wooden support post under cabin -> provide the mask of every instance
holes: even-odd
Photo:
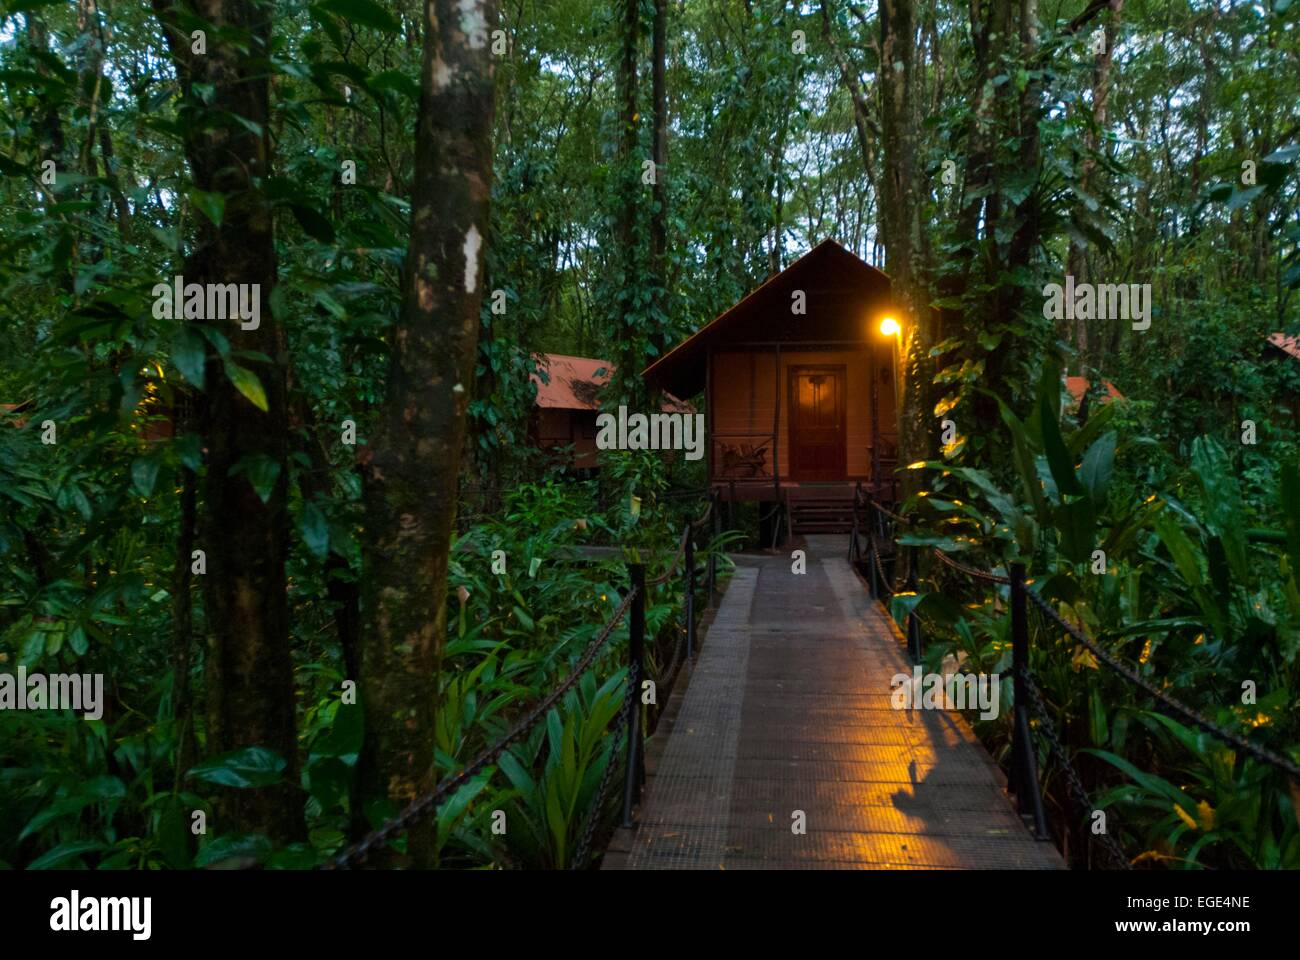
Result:
[[[774,549],[778,545],[780,525],[778,515],[781,505],[780,469],[779,462],[780,415],[781,401],[781,360],[780,343],[775,346],[774,357],[775,372],[774,381],[774,407],[772,447],[773,457],[772,469],[775,500],[772,510],[772,536],[771,545]]]

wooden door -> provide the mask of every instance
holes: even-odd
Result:
[[[798,481],[837,481],[846,479],[846,413],[845,366],[791,366],[789,370],[790,452],[790,479]]]

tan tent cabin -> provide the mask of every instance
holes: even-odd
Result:
[[[649,385],[681,397],[705,396],[709,483],[724,501],[758,501],[769,506],[759,514],[784,516],[787,532],[830,532],[850,529],[852,495],[858,483],[890,500],[897,457],[896,392],[900,360],[898,335],[881,333],[883,320],[897,316],[888,276],[829,239],[822,242],[642,372]],[[777,530],[763,531],[766,543],[780,539]]]

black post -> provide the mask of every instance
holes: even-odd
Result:
[[[1009,570],[1010,579],[1015,710],[1012,752],[1012,786],[1015,792],[1019,814],[1033,816],[1036,834],[1039,839],[1049,838],[1041,793],[1038,782],[1035,753],[1030,733],[1028,695],[1025,677],[1028,666],[1029,641],[1027,619],[1027,605],[1024,564],[1012,563]]]
[[[711,609],[715,601],[716,581],[716,553],[711,551],[709,555],[708,576],[708,605]],[[715,542],[721,531],[721,519],[719,501],[719,492],[715,487],[712,492],[712,506],[711,510],[713,527],[713,533]]]
[[[686,572],[685,598],[686,640],[687,656],[690,660],[694,655],[695,629],[694,606],[696,575],[694,545],[694,533],[688,521],[686,532],[685,552],[684,557]]]
[[[632,809],[639,796],[642,777],[640,738],[641,705],[639,701],[641,678],[643,674],[645,618],[645,566],[641,564],[628,564],[629,588],[636,591],[629,614],[629,663],[628,682],[634,691],[633,707],[628,725],[627,744],[627,765],[622,826],[633,827]]]
[[[849,546],[848,559],[849,563],[853,563],[859,559],[859,509],[858,498],[855,492],[852,509],[852,526],[851,541]]]
[[[877,531],[877,509],[875,500],[868,500],[868,555],[869,581],[872,598],[877,600],[881,599],[883,587],[877,572],[880,567]]]
[[[919,619],[914,612],[908,614],[907,629],[908,652],[914,663],[920,663],[922,656],[922,639]],[[917,553],[916,547],[912,546],[909,550],[908,576],[907,585],[909,592],[916,593],[918,588]],[[916,516],[909,519],[909,529],[914,530],[916,522]],[[895,557],[899,549],[895,545]]]

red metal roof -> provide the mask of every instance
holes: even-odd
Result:
[[[601,388],[608,383],[615,369],[613,365],[605,360],[556,354],[535,354],[546,373],[550,382],[546,382],[537,374],[532,374],[532,380],[537,386],[536,405],[540,407],[577,410],[597,410],[599,406],[599,393]]]
[[[537,386],[536,406],[544,408],[596,411],[600,409],[600,391],[610,380],[616,369],[615,365],[603,359],[554,354],[537,353],[539,364],[547,373],[550,382],[544,382],[537,373],[530,378]],[[694,408],[666,392],[662,410],[671,412],[692,413]]]
[[[1266,338],[1271,345],[1288,354],[1295,359],[1300,359],[1300,337],[1290,336],[1281,332],[1275,332]]]
[[[1079,376],[1066,376],[1066,386],[1071,396],[1073,403],[1079,404],[1090,386],[1086,378]],[[1101,401],[1104,402],[1123,397],[1111,382],[1103,381],[1107,396]]]

